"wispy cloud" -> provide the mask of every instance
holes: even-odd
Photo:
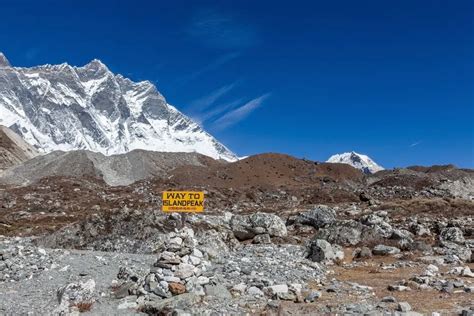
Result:
[[[226,85],[217,89],[213,91],[209,94],[192,102],[190,105],[188,110],[191,112],[197,112],[197,113],[201,112],[201,113],[207,109],[217,101],[217,100],[225,95],[235,87],[236,83],[231,83],[233,84]]]
[[[228,127],[240,121],[246,117],[252,112],[261,106],[266,99],[271,95],[268,93],[263,95],[248,102],[242,106],[225,114],[218,119],[213,122],[215,129],[223,129]]]
[[[417,146],[422,143],[422,141],[419,141],[415,142],[409,145],[410,148],[413,147]]]
[[[236,100],[216,106],[211,109],[208,111],[199,114],[193,117],[198,123],[202,125],[202,124],[215,118],[225,112],[230,111],[235,108],[242,104],[243,100],[242,98]]]
[[[243,49],[255,45],[258,41],[258,37],[256,31],[249,23],[245,23],[225,13],[214,10],[201,10],[195,15],[187,29],[187,33],[193,38],[204,44],[213,48],[226,49]]]
[[[240,53],[236,52],[232,52],[232,53],[225,54],[212,61],[208,64],[180,78],[178,81],[179,84],[184,84],[196,79],[202,75],[217,69],[222,66],[239,57]]]

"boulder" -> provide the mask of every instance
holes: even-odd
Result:
[[[307,254],[306,258],[307,258],[315,262],[322,262],[327,263],[332,262],[335,260],[341,260],[344,258],[344,254],[341,248],[336,245],[332,246],[330,243],[325,240],[321,239],[314,239],[308,244]]]
[[[236,238],[242,241],[254,238],[256,235],[267,234],[272,237],[283,237],[287,235],[287,230],[285,224],[281,218],[273,214],[272,214],[258,212],[250,215],[234,215],[231,220],[230,223],[231,228]]]
[[[407,302],[399,302],[398,305],[397,310],[403,312],[407,312],[411,311],[411,307],[409,303]]]
[[[472,254],[472,250],[470,248],[466,247],[463,246],[453,242],[443,242],[443,247],[435,248],[435,252],[438,254],[441,254],[445,256],[444,259],[447,262],[456,261],[456,258],[463,262],[469,262],[471,259]],[[448,258],[451,257],[454,256],[455,258]]]
[[[331,208],[324,205],[320,205],[315,208],[311,210],[301,213],[296,217],[295,222],[304,225],[308,225],[318,229],[328,224],[333,223],[336,219],[336,215],[335,211]]]
[[[85,308],[85,306],[91,306],[95,301],[95,288],[96,284],[93,279],[90,279],[85,282],[70,283],[65,286],[58,289],[57,292],[57,297],[59,305],[55,310],[55,314],[59,314],[61,315],[69,313],[71,307],[76,307]]]
[[[399,249],[395,247],[388,246],[381,244],[374,246],[372,253],[373,252],[374,255],[391,255],[400,253],[400,249]]]
[[[318,239],[323,239],[328,241],[334,243],[346,246],[352,246],[356,245],[361,241],[361,237],[364,226],[360,223],[353,220],[346,220],[342,221],[337,221],[330,224],[321,229],[320,228],[314,237]]]
[[[353,257],[356,258],[364,259],[369,258],[373,256],[371,251],[370,248],[363,246],[365,247],[359,248],[357,248],[353,253]]]
[[[463,233],[461,229],[457,227],[448,227],[443,229],[442,229],[439,235],[439,239],[442,244],[446,242],[451,242],[459,244],[463,244],[465,243],[465,239],[463,235]]]

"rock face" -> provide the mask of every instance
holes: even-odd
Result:
[[[0,52],[0,68],[3,68],[10,67],[10,63],[9,62],[4,54]]]
[[[47,65],[29,68],[11,67],[4,55],[0,53],[0,124],[8,126],[40,151],[47,152],[58,150],[68,151],[78,149],[90,150],[108,155],[124,153],[136,149],[171,152],[198,152],[214,158],[233,161],[237,158],[232,152],[206,132],[196,123],[169,104],[150,81],[136,83],[120,75],[113,74],[100,60],[94,60],[82,67],[74,67],[65,63],[58,65]]]
[[[21,163],[30,159],[38,155],[37,150],[27,143],[18,135],[8,128],[0,125],[0,171]],[[0,64],[1,62],[1,55],[0,57]]]
[[[369,157],[365,155],[357,153],[353,151],[347,153],[337,154],[330,157],[326,162],[333,163],[341,163],[348,164],[362,171],[367,174],[371,174],[384,169],[384,168],[380,166],[376,163]]]

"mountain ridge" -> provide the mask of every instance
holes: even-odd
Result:
[[[88,150],[108,155],[125,153],[135,149],[140,149],[165,152],[198,152],[216,159],[235,161],[238,157],[188,117],[167,102],[164,97],[150,81],[135,82],[119,74],[112,73],[104,63],[96,59],[83,66],[72,66],[67,63],[30,67],[11,67],[5,56],[0,54],[0,69],[0,123],[9,127],[40,151],[47,153],[58,150]]]

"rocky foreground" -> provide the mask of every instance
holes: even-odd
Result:
[[[124,209],[116,216],[122,223],[126,217],[143,234],[131,233],[127,225],[107,227],[102,216],[97,215],[82,223],[68,226],[52,234],[40,237],[2,237],[0,241],[0,313],[8,315],[24,314],[39,315],[68,315],[80,313],[99,315],[127,315],[252,314],[277,315],[353,314],[380,315],[390,313],[405,315],[474,314],[473,215],[446,219],[416,214],[400,218],[395,209],[374,210],[369,206],[349,205],[345,208],[319,205],[304,211],[282,217],[269,213],[202,215],[189,216],[185,227],[179,227],[181,220],[178,215],[166,215],[158,211],[145,213]]]

